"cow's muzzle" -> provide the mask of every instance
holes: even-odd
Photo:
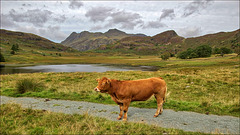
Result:
[[[100,92],[100,91],[97,87],[93,89],[96,90],[94,91]]]

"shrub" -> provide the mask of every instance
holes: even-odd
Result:
[[[195,50],[195,51],[198,57],[210,57],[212,53],[212,48],[210,46],[206,45],[204,45],[197,47]]]
[[[4,56],[0,53],[0,62],[5,62],[5,60]]]
[[[177,56],[178,58],[183,59],[187,59],[188,58],[187,51],[182,51],[184,52],[180,52]]]
[[[234,50],[234,51],[236,54],[240,55],[240,47],[236,47]]]
[[[18,80],[16,84],[17,92],[18,93],[22,94],[29,91],[43,91],[41,90],[45,87],[44,86],[42,83],[32,79],[28,78],[26,79]]]
[[[214,48],[213,50],[213,54],[221,54],[221,50],[218,48]]]
[[[169,57],[172,55],[168,52],[166,52],[161,55],[162,60],[166,60],[170,58]]]
[[[232,53],[232,50],[228,48],[224,47],[223,47],[219,50],[221,50],[221,53],[225,54],[229,54]]]
[[[200,46],[195,49],[188,48],[186,51],[180,52],[177,56],[178,58],[183,59],[190,59],[195,58],[206,57],[210,57],[212,52],[212,48],[210,46],[206,45],[201,45],[203,46]]]
[[[197,58],[198,56],[195,51],[196,50],[191,49],[193,48],[188,48],[187,51],[182,52],[178,54],[178,58],[184,59],[188,59]]]
[[[224,47],[220,48],[214,48],[213,50],[213,54],[228,54],[232,53],[232,50],[228,48]]]
[[[12,55],[16,54],[14,50],[13,50],[9,53],[12,54],[14,54]]]
[[[19,49],[19,45],[17,43],[16,45],[12,45],[11,50],[14,51],[18,51]]]

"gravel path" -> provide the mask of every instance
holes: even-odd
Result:
[[[201,132],[208,133],[215,133],[236,134],[240,134],[239,124],[240,120],[239,118],[230,116],[226,116],[208,115],[191,112],[180,111],[176,112],[169,109],[164,109],[163,114],[156,118],[153,117],[154,113],[155,113],[156,109],[150,109],[136,108],[130,106],[128,113],[128,122],[139,122],[148,124],[155,125],[166,128],[170,128],[181,129],[185,131]],[[10,103],[14,103],[21,104],[22,107],[43,110],[47,110],[53,112],[59,112],[69,114],[83,114],[87,112],[89,115],[101,117],[105,118],[110,120],[117,121],[116,117],[117,118],[119,110],[118,106],[98,104],[96,103],[83,102],[79,101],[57,100],[50,99],[50,101],[46,101],[46,99],[40,98],[30,98],[26,97],[16,98],[11,97],[1,96],[1,104]]]

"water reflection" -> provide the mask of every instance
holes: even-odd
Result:
[[[122,71],[137,70],[141,70],[148,71],[157,70],[152,67],[144,67],[146,66],[139,67],[113,66],[97,64],[64,64],[60,65],[40,65],[36,66],[20,67],[10,67],[8,66],[4,67],[0,67],[0,74],[8,74],[23,73],[27,73],[44,72],[97,72],[116,71]]]

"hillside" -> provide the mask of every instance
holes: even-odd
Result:
[[[7,63],[35,63],[40,61],[44,63],[49,60],[55,61],[56,59],[57,58],[71,54],[74,52],[78,52],[77,51],[73,49],[51,41],[42,37],[30,33],[18,32],[0,29],[0,51],[4,58]],[[13,46],[18,46],[18,49],[13,52],[12,50]]]
[[[40,36],[29,33],[19,32],[10,31],[8,30],[0,29],[0,41],[1,45],[8,45],[10,46],[14,44],[18,44],[20,46],[29,47],[35,49],[47,50],[58,51],[69,51],[74,50],[70,48],[57,43],[55,43],[45,38],[41,37]]]
[[[202,44],[206,44],[211,46],[212,47],[226,47],[234,49],[234,46],[235,48],[237,44],[240,44],[240,29],[238,29],[238,30],[230,32],[221,32],[212,34],[208,34],[203,36],[192,38],[187,38],[184,43],[183,45],[188,48],[192,46],[198,46]]]
[[[60,43],[66,46],[71,47],[80,51],[83,51],[95,49],[101,46],[101,45],[112,44],[121,39],[126,37],[133,36],[143,37],[147,35],[141,34],[128,34],[117,29],[111,29],[104,33],[98,32],[94,33],[86,31],[84,31],[80,33],[73,32],[63,41]]]
[[[203,36],[192,38],[185,38],[178,36],[176,32],[172,30],[169,30],[151,37],[150,36],[142,37],[136,37],[134,36],[130,37],[126,37],[110,45],[107,45],[99,47],[95,52],[109,52],[130,53],[141,54],[145,55],[154,54],[160,54],[167,51],[173,54],[177,54],[178,52],[183,51],[189,48],[196,48],[197,46],[204,45],[208,45],[212,47],[213,48],[218,47],[216,48],[225,47],[233,49],[240,45],[240,36],[239,32],[240,30],[238,30],[231,32],[223,32],[212,34],[208,34]]]

